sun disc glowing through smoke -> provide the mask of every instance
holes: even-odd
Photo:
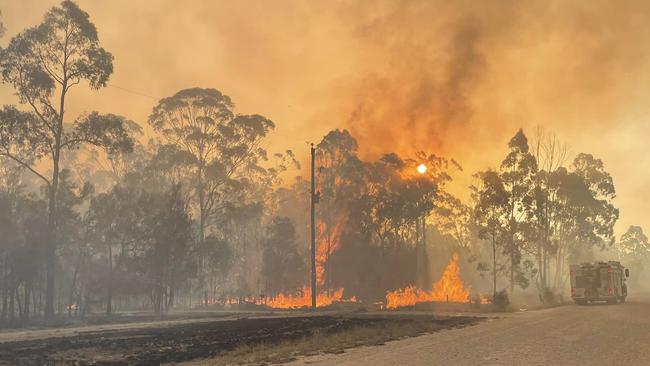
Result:
[[[421,174],[424,174],[427,170],[427,168],[425,164],[421,164],[417,166],[417,172]]]

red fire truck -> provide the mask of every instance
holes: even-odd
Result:
[[[627,295],[627,291],[626,278],[629,277],[629,269],[625,268],[619,261],[603,262],[585,263],[578,265],[570,265],[571,296],[574,302],[579,305],[585,305],[592,302],[606,302],[612,304],[625,302]]]

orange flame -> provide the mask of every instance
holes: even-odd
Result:
[[[341,223],[334,224],[328,231],[327,225],[323,222],[319,222],[317,230],[319,239],[316,245],[316,270],[317,284],[321,286],[325,284],[325,278],[326,266],[330,256],[334,251],[338,249],[340,243]]]
[[[337,223],[328,229],[327,225],[322,221],[318,223],[318,239],[316,250],[316,278],[318,287],[322,289],[325,284],[325,278],[326,266],[330,256],[334,251],[338,249],[340,242],[341,224]],[[311,287],[305,286],[299,290],[290,294],[281,294],[273,298],[268,299],[263,303],[271,308],[282,309],[293,309],[311,306]],[[343,289],[338,289],[331,291],[324,291],[317,293],[316,302],[317,307],[321,307],[329,305],[335,302],[356,302],[356,298],[343,299]]]
[[[481,304],[490,304],[491,302],[491,300],[489,296],[483,294],[479,294],[478,297],[478,302]]]
[[[294,294],[281,294],[274,298],[267,300],[266,305],[273,308],[284,309],[292,309],[306,307],[311,307],[311,289],[309,286],[305,286]],[[342,301],[343,289],[338,289],[330,294],[324,293],[317,293],[316,302],[317,307],[327,306],[335,302]],[[355,301],[352,299],[348,301]]]
[[[412,306],[419,302],[444,301],[466,303],[470,301],[470,288],[465,286],[460,276],[458,264],[458,255],[454,254],[439,280],[433,284],[431,291],[427,291],[411,286],[386,293],[386,308],[391,309],[407,306]]]

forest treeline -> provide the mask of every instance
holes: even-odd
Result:
[[[75,117],[65,113],[79,84],[95,89],[106,87],[113,70],[113,55],[101,47],[97,31],[88,14],[70,0],[48,10],[41,23],[16,33],[0,51],[0,70],[5,87],[14,90],[18,105],[5,105],[0,112],[0,313],[2,324],[26,321],[33,317],[84,316],[90,313],[143,309],[163,313],[171,309],[215,306],[231,299],[259,299],[294,293],[308,283],[309,182],[299,177],[286,182],[300,170],[293,151],[268,151],[266,141],[275,128],[274,122],[258,114],[240,114],[229,97],[215,88],[187,88],[156,102],[147,121],[134,122],[121,115],[89,111]],[[330,131],[317,145],[318,283],[323,292],[344,289],[345,297],[371,302],[381,301],[388,291],[414,284],[422,288],[429,287],[439,266],[435,258],[446,262],[453,252],[460,252],[465,267],[480,275],[487,291],[536,288],[542,301],[556,301],[567,281],[567,263],[593,258],[597,250],[612,248],[618,211],[614,205],[615,191],[613,180],[600,159],[584,152],[570,157],[567,149],[554,138],[540,133],[532,144],[521,129],[507,143],[507,153],[495,169],[476,173],[467,203],[450,193],[449,186],[461,166],[452,159],[422,152],[403,157],[391,152],[371,162],[360,158],[358,141],[346,129]],[[616,245],[613,252],[641,270],[650,247],[641,227],[633,226]],[[423,163],[427,171],[415,169]]]

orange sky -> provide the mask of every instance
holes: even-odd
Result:
[[[650,163],[646,139],[650,134],[648,99],[650,92],[649,42],[650,38],[650,3],[646,1],[446,1],[329,1],[280,0],[180,1],[78,0],[78,4],[89,13],[97,26],[102,45],[115,56],[111,87],[93,93],[80,87],[69,100],[69,116],[88,109],[120,114],[144,124],[156,100],[189,86],[216,87],[233,98],[240,113],[259,113],[273,119],[278,127],[268,144],[271,150],[293,149],[300,156],[307,155],[306,141],[318,141],[328,130],[338,127],[348,128],[358,137],[366,158],[391,150],[405,155],[417,149],[455,158],[466,170],[458,176],[454,191],[463,192],[475,170],[496,167],[504,155],[507,140],[522,126],[532,139],[537,125],[558,136],[574,153],[589,152],[604,160],[616,183],[621,216],[616,235],[633,223],[650,229],[645,203],[649,198],[647,179]],[[46,10],[58,1],[0,0],[6,32],[0,43],[5,44],[17,32],[40,21]],[[3,103],[13,102],[10,87],[0,86]],[[139,92],[154,98],[128,93],[119,87]]]

